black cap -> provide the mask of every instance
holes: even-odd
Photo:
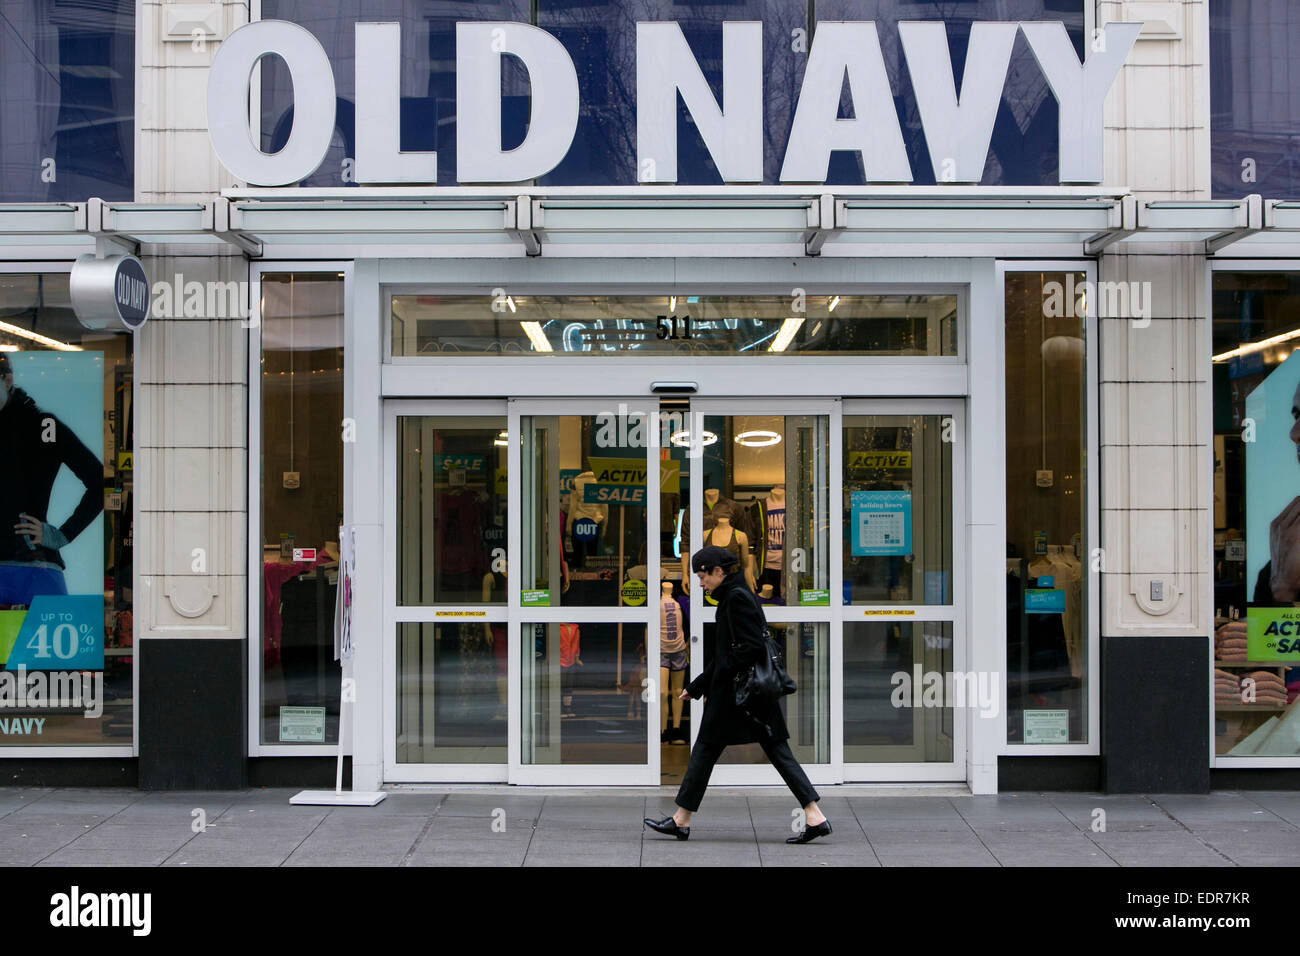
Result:
[[[691,558],[691,567],[694,572],[707,571],[714,567],[720,567],[725,570],[739,567],[739,559],[731,552],[724,548],[714,545],[709,545],[696,552]]]

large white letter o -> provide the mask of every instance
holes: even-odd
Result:
[[[293,184],[307,177],[319,167],[325,156],[334,132],[336,90],[330,62],[320,43],[304,28],[288,21],[266,20],[248,24],[234,31],[218,48],[210,68],[207,90],[207,109],[210,140],[222,164],[237,179],[252,185],[274,186]],[[283,148],[274,154],[263,153],[254,141],[248,120],[252,68],[262,56],[279,55],[289,70],[293,87],[294,108],[292,132]]]

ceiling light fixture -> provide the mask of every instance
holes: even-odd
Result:
[[[83,351],[82,347],[68,344],[4,322],[0,322],[0,331],[28,339],[56,350],[65,351]]]
[[[690,432],[687,430],[681,430],[670,435],[670,443],[675,446],[680,447],[688,447],[690,444]],[[702,444],[706,446],[716,443],[719,440],[717,434],[706,430],[701,434],[703,435]]]
[[[782,325],[771,346],[768,351],[777,352],[783,351],[788,347],[804,320],[802,317],[785,318]]]
[[[752,430],[737,435],[734,439],[736,443],[749,447],[768,447],[779,443],[783,440],[780,434],[769,430]]]
[[[553,347],[542,331],[540,323],[536,321],[521,321],[521,326],[527,335],[536,351],[541,352],[553,352]]]
[[[1238,348],[1212,357],[1212,363],[1218,363],[1225,362],[1233,358],[1243,356],[1292,339],[1300,338],[1300,328],[1253,343],[1249,343]]]
[[[840,296],[836,295],[831,300],[828,305],[828,312],[833,312],[840,302]]]

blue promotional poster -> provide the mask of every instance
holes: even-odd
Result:
[[[1246,555],[1248,595],[1247,626],[1248,655],[1251,661],[1300,661],[1300,609],[1293,605],[1300,597],[1300,470],[1300,425],[1292,410],[1300,408],[1300,355],[1293,353],[1247,396],[1243,438],[1246,457]],[[1272,533],[1275,520],[1279,522],[1278,534]]]
[[[0,690],[0,716],[45,721],[45,714],[62,720],[101,716],[104,660],[103,405],[103,353],[76,351],[0,352],[0,438],[6,450],[6,467],[0,471]]]

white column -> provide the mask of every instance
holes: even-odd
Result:
[[[383,632],[383,455],[394,453],[382,445],[382,404],[378,382],[381,365],[381,303],[379,297],[379,263],[375,260],[359,260],[355,263],[345,302],[345,365],[344,416],[354,421],[355,442],[344,442],[344,521],[356,527],[358,578],[353,616],[356,623],[353,674],[356,684],[356,701],[353,713],[353,789],[378,790],[383,778],[383,643],[395,637]]]
[[[966,340],[969,395],[967,435],[959,437],[967,442],[966,511],[966,567],[968,595],[967,618],[970,671],[997,673],[1002,705],[995,716],[983,717],[978,707],[967,707],[967,779],[973,794],[998,792],[998,754],[1006,736],[1005,673],[1006,639],[1006,599],[1004,577],[1006,538],[1005,431],[1003,297],[997,281],[995,260],[972,260],[968,332]]]

